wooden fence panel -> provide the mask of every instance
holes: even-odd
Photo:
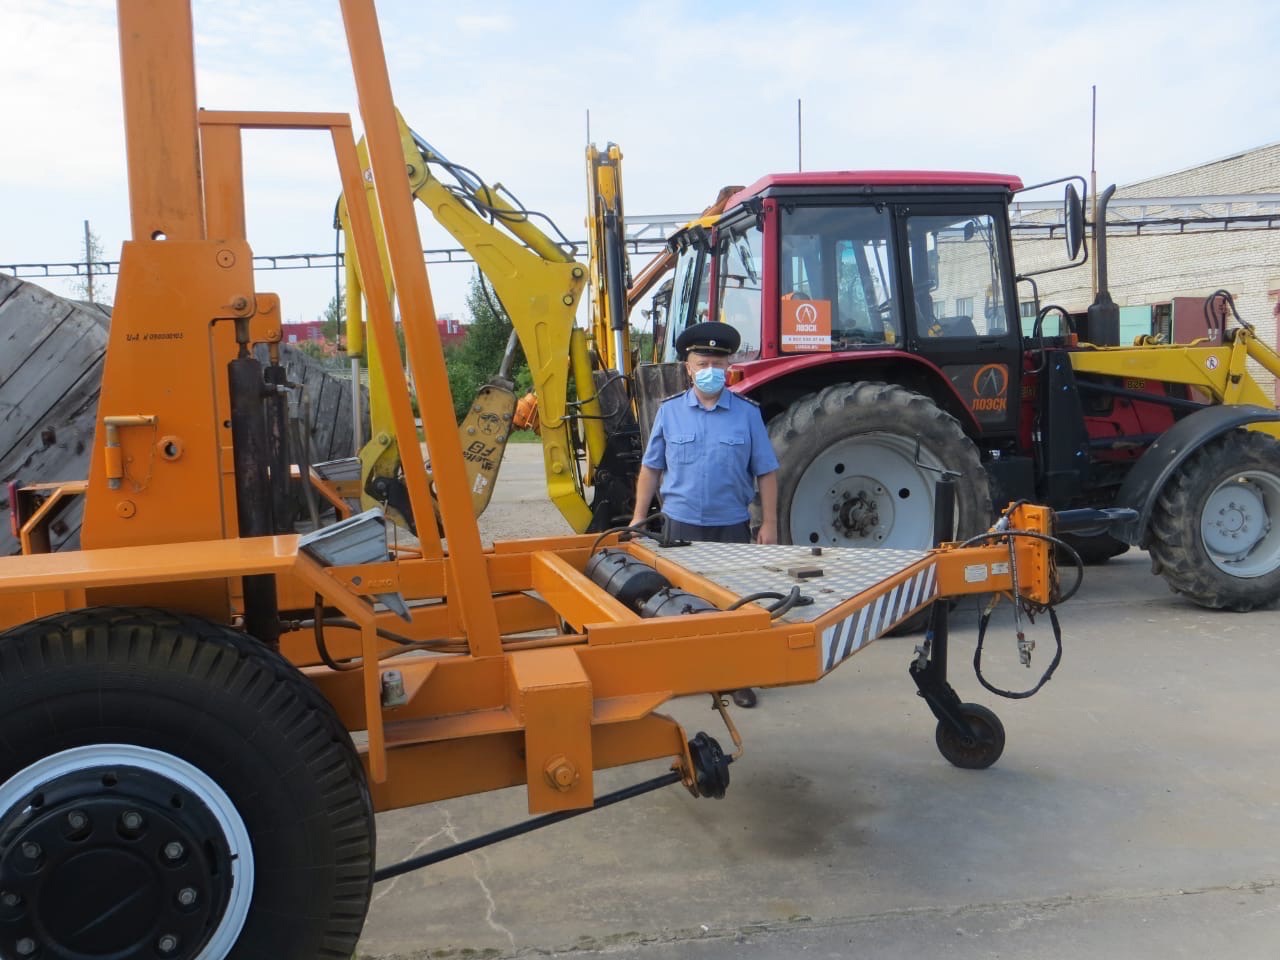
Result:
[[[109,325],[109,310],[100,306],[63,299],[33,284],[0,274],[0,556],[19,552],[8,522],[8,482],[16,480],[22,483],[83,479],[88,473]],[[331,375],[320,363],[287,344],[282,349],[282,359],[292,381],[306,384],[312,400],[311,432],[316,460],[352,456],[351,382]],[[80,509],[68,510],[53,537],[55,549],[79,547]],[[365,395],[363,435],[368,436],[367,399]]]

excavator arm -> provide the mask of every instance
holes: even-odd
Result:
[[[489,503],[511,429],[519,423],[538,422],[549,496],[574,530],[602,529],[628,514],[640,449],[630,384],[634,365],[629,328],[631,310],[675,262],[670,252],[657,256],[632,283],[626,255],[620,148],[587,149],[590,262],[585,268],[502,194],[501,184],[487,185],[443,156],[397,116],[403,153],[412,193],[473,258],[513,324],[513,335],[501,371],[477,393],[459,427],[475,514],[479,515]],[[386,247],[362,141],[358,151],[378,243],[379,262],[373,271],[348,254],[346,304],[349,354],[366,353],[369,370],[371,437],[360,453],[363,505],[383,504],[402,524],[415,529],[401,474],[404,441],[394,435],[382,365],[387,362],[362,335],[362,296],[393,296]],[[508,367],[518,339],[533,376],[533,398],[516,402]],[[589,280],[591,294],[592,340],[574,321]],[[726,188],[704,214],[719,213],[735,188]],[[350,232],[345,197],[339,204],[339,220],[345,232]],[[447,171],[457,183],[448,185],[433,173],[436,168]],[[588,486],[596,492],[591,506],[585,497]],[[570,401],[570,380],[577,400]]]
[[[500,194],[501,185],[487,186],[451,163],[399,119],[401,140],[413,194],[474,259],[508,314],[531,369],[540,423],[549,496],[576,531],[586,530],[592,520],[576,455],[578,446],[568,393],[570,371],[574,371],[589,447],[594,431],[603,447],[599,405],[595,398],[585,333],[574,324],[588,271]],[[481,390],[460,429],[476,513],[487,504],[512,424],[515,398],[503,372]],[[396,493],[404,441],[396,437],[388,416],[383,364],[390,361],[369,349],[371,437],[360,455],[365,498],[388,504],[412,528],[414,518],[405,516]],[[374,216],[380,256],[376,271],[349,259],[347,278],[348,351],[353,353],[364,344],[360,335],[361,295],[392,296],[384,242],[371,184],[366,176],[367,201]],[[432,173],[433,164],[452,171],[459,185],[449,187]],[[339,207],[339,219],[347,230],[345,200]],[[368,164],[362,143],[359,149],[361,164]]]

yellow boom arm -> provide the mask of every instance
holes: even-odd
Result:
[[[507,310],[530,367],[538,404],[548,491],[553,502],[575,530],[584,531],[592,520],[580,476],[568,403],[569,360],[576,354],[573,371],[588,378],[576,384],[586,418],[599,417],[584,336],[574,337],[576,312],[586,283],[587,271],[531,221],[497,194],[497,186],[467,185],[465,198],[433,176],[426,160],[441,160],[399,119],[401,140],[413,195],[429,209],[436,220],[470,253]],[[382,413],[386,406],[380,357],[369,351],[371,439],[360,457],[366,476],[389,476],[396,468],[400,456]],[[354,283],[347,283],[348,344],[358,343],[359,295],[379,291],[388,298],[391,293],[380,223],[375,225],[379,236],[380,276],[357,263]],[[503,445],[499,443],[479,462],[467,459],[475,496],[476,479],[487,465],[500,462]],[[475,441],[462,424],[464,452]],[[477,212],[477,207],[495,212],[493,223]],[[599,419],[584,420],[599,431]],[[339,208],[345,226],[345,203]]]

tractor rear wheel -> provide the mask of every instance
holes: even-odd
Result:
[[[58,960],[133,957],[198,960],[350,958],[368,907],[374,861],[374,821],[363,771],[350,738],[328,703],[287,661],[244,634],[193,617],[145,609],[97,608],[49,617],[0,633],[0,956]]]
[[[1245,611],[1274,604],[1280,597],[1280,441],[1256,431],[1236,430],[1209,441],[1187,459],[1161,490],[1152,517],[1148,544],[1155,568],[1163,575],[1171,588],[1203,607]]]
[[[934,487],[942,468],[960,474],[956,489],[956,538],[964,539],[985,530],[990,525],[992,509],[988,477],[974,443],[965,435],[958,421],[925,396],[894,384],[875,382],[835,384],[799,400],[769,423],[769,433],[779,461],[779,542],[819,546],[876,547],[923,550],[933,546]],[[909,619],[897,632],[923,627],[926,611]]]

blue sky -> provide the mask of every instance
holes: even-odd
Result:
[[[615,141],[623,147],[627,209],[635,215],[699,210],[724,183],[743,183],[796,165],[796,99],[803,99],[805,169],[904,167],[991,170],[1019,174],[1027,183],[1089,171],[1090,85],[1097,84],[1099,183],[1133,181],[1280,139],[1280,6],[1258,0],[1231,3],[857,2],[772,3],[668,2],[448,4],[425,0],[383,0],[378,6],[398,103],[410,124],[452,158],[511,188],[530,206],[551,213],[571,238],[583,238],[586,113],[595,142]],[[128,232],[114,5],[106,0],[0,0],[0,263],[75,260],[87,217],[113,260]],[[356,110],[336,0],[195,0],[200,105],[220,109]],[[328,141],[315,134],[252,134],[246,144],[250,242],[258,254],[331,251],[336,177]],[[333,293],[331,272],[260,273],[258,289],[280,292],[288,320],[313,319]],[[441,265],[430,272],[439,312],[461,313],[470,267]],[[425,246],[455,245],[423,214]]]

